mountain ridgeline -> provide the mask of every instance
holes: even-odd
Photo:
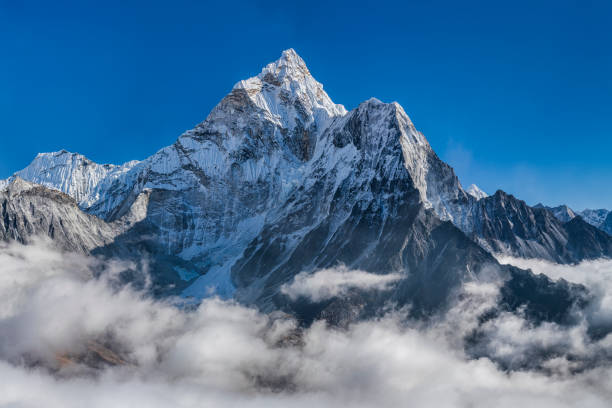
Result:
[[[79,250],[97,255],[136,259],[144,257],[151,260],[155,294],[200,298],[214,293],[271,311],[279,308],[300,316],[304,320],[322,317],[337,323],[374,315],[389,305],[411,305],[415,314],[428,314],[445,306],[465,282],[499,278],[507,283],[498,307],[516,310],[521,308],[542,319],[562,321],[576,302],[587,297],[582,287],[552,281],[506,265],[499,265],[492,253],[567,263],[612,256],[612,237],[579,217],[564,219],[549,209],[532,207],[501,191],[489,196],[474,186],[465,191],[451,167],[439,159],[423,135],[415,127],[400,105],[369,99],[350,112],[331,100],[294,50],[288,50],[254,77],[237,83],[202,123],[147,159],[119,165],[98,165],[82,156],[64,151],[39,154],[30,165],[5,182],[1,197],[0,237],[26,243],[38,234],[48,236],[62,249]],[[377,274],[398,274],[402,277],[386,291],[353,290],[348,295],[319,302],[291,301],[280,289],[298,274],[341,265]],[[565,309],[548,310],[546,302],[532,302],[524,293],[554,292]]]

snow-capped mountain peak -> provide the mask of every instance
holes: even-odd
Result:
[[[576,213],[579,215],[588,223],[597,227],[601,226],[604,222],[610,211],[603,209],[594,209],[596,210],[588,209],[584,210]]]
[[[534,206],[534,208],[538,208],[545,209],[549,211],[560,221],[565,223],[575,218],[577,214],[570,208],[566,205],[560,205],[555,207],[551,207],[543,205],[542,203],[539,203]]]
[[[476,185],[475,184],[471,184],[466,190],[466,192],[478,200],[488,197],[488,194],[486,193],[482,190]]]
[[[136,161],[131,161],[122,165],[98,164],[77,153],[71,153],[65,150],[55,152],[45,153],[39,153],[31,163],[24,169],[14,174],[20,178],[58,190],[71,196],[75,199],[81,208],[88,208],[101,199],[110,184],[122,177],[140,163]]]
[[[270,75],[278,81],[282,82],[288,80],[290,81],[295,80],[299,81],[311,76],[310,72],[303,59],[292,48],[282,52],[281,56],[278,60],[267,65],[258,76],[259,78],[263,80]]]
[[[556,207],[553,212],[554,213],[556,218],[563,222],[567,222],[576,217],[576,215],[573,210],[566,205],[561,205],[557,207]]]
[[[346,109],[341,105],[335,104],[323,89],[323,85],[314,79],[302,58],[292,49],[283,52],[278,60],[269,64],[256,76],[238,82],[234,86],[230,95],[246,97],[269,116],[269,118],[284,128],[292,130],[298,127],[308,128],[313,122],[320,122],[333,117],[347,114]]]
[[[231,271],[250,246],[253,251],[261,246],[259,240],[278,236],[280,229],[288,233],[267,253],[261,253],[261,265],[268,265],[266,259],[288,257],[317,225],[323,235],[312,242],[331,239],[348,216],[359,209],[371,209],[382,221],[393,215],[399,202],[422,206],[444,221],[449,220],[489,251],[566,260],[555,252],[558,243],[567,242],[567,232],[550,217],[527,217],[525,224],[516,226],[518,237],[504,235],[507,228],[515,226],[515,214],[531,212],[526,204],[502,193],[489,197],[474,184],[465,192],[451,167],[439,158],[399,104],[385,103],[371,97],[349,113],[331,100],[294,50],[286,50],[278,60],[266,66],[258,75],[240,82],[215,107],[205,121],[180,136],[176,142],[141,162],[130,162],[120,166],[95,164],[82,156],[64,151],[39,155],[29,167],[18,173],[23,178],[64,192],[73,197],[86,212],[112,222],[132,212],[144,221],[136,231],[146,230],[162,252],[189,262],[203,274],[205,282],[194,283],[194,293],[212,282],[226,293],[232,293]],[[495,211],[508,224],[501,224],[488,215]],[[557,240],[550,245],[551,235]]]

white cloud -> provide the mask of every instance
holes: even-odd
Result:
[[[575,283],[579,283],[595,287],[603,283],[606,287],[612,287],[612,260],[608,259],[602,259],[591,261],[585,261],[581,263],[572,265],[557,264],[544,260],[516,258],[507,256],[498,256],[498,262],[505,264],[511,264],[524,269],[530,269],[537,273],[542,273],[553,279],[558,279],[562,278]]]
[[[464,288],[466,296],[444,317],[430,325],[404,321],[394,315],[349,326],[346,330],[330,328],[320,321],[301,331],[290,318],[275,318],[226,300],[207,299],[196,310],[183,310],[166,301],[155,301],[128,287],[119,289],[107,278],[91,279],[98,260],[78,255],[58,254],[43,246],[22,247],[13,244],[0,250],[0,407],[177,407],[225,406],[256,407],[395,407],[400,406],[437,407],[608,407],[612,388],[612,371],[606,365],[574,374],[567,370],[568,361],[561,356],[546,361],[554,375],[546,375],[538,371],[503,372],[488,358],[470,359],[465,356],[460,339],[474,327],[481,312],[494,304],[498,289],[494,284],[470,284]],[[551,325],[534,328],[518,317],[509,315],[492,320],[487,330],[494,352],[507,357],[527,352],[536,344],[564,341],[567,348],[592,353],[594,345],[564,338],[564,329]],[[87,358],[92,340],[111,349],[128,364],[93,368]],[[598,343],[599,349],[611,350],[612,344]],[[123,265],[117,262],[111,270],[119,271]],[[576,339],[585,340],[577,327]],[[374,287],[385,288],[379,281]]]
[[[350,270],[344,266],[340,266],[335,268],[324,269],[311,273],[303,272],[295,276],[292,282],[281,287],[281,292],[285,294],[294,300],[300,297],[306,297],[315,302],[329,299],[338,296],[342,296],[352,289],[369,290],[385,290],[393,283],[401,279],[401,275],[396,273],[383,275],[370,273],[358,270]]]

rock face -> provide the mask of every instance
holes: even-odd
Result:
[[[266,66],[258,76],[238,82],[202,123],[180,136],[176,142],[143,161],[116,166],[96,164],[79,155],[62,152],[41,154],[18,176],[70,195],[57,194],[78,217],[67,229],[93,230],[92,237],[66,240],[68,246],[116,256],[152,258],[157,281],[182,290],[188,296],[202,297],[212,291],[269,309],[288,305],[278,288],[300,272],[341,264],[375,273],[399,273],[404,277],[380,300],[356,294],[349,305],[321,304],[317,313],[337,316],[348,309],[367,314],[364,304],[379,305],[390,300],[400,305],[412,302],[423,312],[442,305],[462,281],[480,279],[483,274],[506,278],[515,274],[511,268],[500,266],[487,251],[565,262],[610,255],[610,237],[596,233],[580,220],[566,227],[547,210],[535,209],[501,191],[490,197],[473,189],[465,192],[451,167],[442,162],[399,105],[370,99],[349,113],[340,105],[334,104],[294,50],[286,50],[279,60]],[[15,206],[14,195],[7,198],[7,205]],[[41,223],[41,231],[56,220]],[[20,239],[16,232],[3,237]],[[532,274],[522,278],[527,286]]]
[[[546,259],[554,262],[565,263],[578,262],[585,259],[592,259],[612,256],[612,237],[585,222],[579,217],[573,218],[570,223],[563,223],[550,211],[543,208],[531,208],[523,201],[498,190],[496,194],[479,201],[474,213],[474,228],[471,232],[471,236],[491,252],[509,254],[513,256]],[[593,241],[589,242],[582,240],[585,234],[593,237]],[[597,241],[592,250],[586,249]]]
[[[565,223],[571,220],[576,217],[576,213],[572,209],[565,205],[561,205],[556,207],[551,207],[545,206],[540,203],[536,205],[535,204],[534,208],[540,208],[545,209],[553,213],[554,216],[560,221]]]
[[[601,229],[609,234],[612,234],[612,212],[609,212],[607,215],[606,219],[604,220],[600,226],[600,230]]]
[[[592,210],[590,209],[586,209],[576,214],[579,215],[583,218],[583,220],[592,225],[601,228],[605,224],[606,220],[610,213],[610,211],[603,209]],[[607,232],[610,233],[610,231]]]
[[[284,302],[278,293],[279,286],[293,278],[297,273],[341,264],[375,273],[399,272],[406,277],[389,298],[401,304],[411,300],[427,309],[441,303],[459,283],[476,277],[482,269],[495,263],[488,254],[472,242],[449,222],[439,220],[432,209],[425,206],[405,164],[407,145],[422,142],[421,138],[398,105],[369,100],[347,115],[334,121],[318,140],[306,182],[290,193],[285,202],[265,224],[256,238],[251,241],[241,257],[232,267],[232,277],[238,288],[237,297],[249,303],[272,305]]]
[[[576,217],[580,217],[585,222],[603,231],[609,235],[612,235],[612,212],[605,209],[600,209],[594,210],[588,209],[578,212],[573,211],[572,209],[565,205],[554,207],[548,207],[538,203],[534,208],[541,208],[549,211],[560,221],[564,223],[568,222]],[[606,252],[604,256],[610,256]]]
[[[28,181],[61,191],[75,199],[80,207],[95,215],[104,216],[119,204],[113,199],[116,195],[113,188],[113,183],[122,187],[130,182],[129,177],[133,172],[140,162],[132,161],[119,166],[107,164],[100,165],[79,154],[71,153],[64,150],[58,152],[38,154],[29,166],[14,175]]]
[[[61,248],[81,252],[87,252],[110,243],[117,236],[117,231],[113,226],[94,216],[82,212],[73,198],[61,192],[28,182],[20,178],[16,178],[7,184],[6,190],[0,191],[0,238],[4,240],[15,240],[26,244],[36,237],[48,237]]]

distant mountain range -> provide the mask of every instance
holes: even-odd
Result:
[[[543,208],[550,211],[562,222],[567,222],[578,216],[588,223],[612,235],[612,212],[605,209],[599,209],[595,210],[587,209],[577,212],[565,205],[561,205],[556,207],[548,207],[540,203],[534,206],[536,208]]]
[[[580,288],[497,263],[493,253],[567,263],[612,256],[612,216],[605,210],[587,210],[577,215],[569,208],[532,207],[501,190],[489,196],[473,184],[465,191],[451,167],[439,158],[399,104],[369,99],[350,112],[331,100],[294,50],[286,50],[278,61],[268,64],[257,76],[238,82],[201,124],[181,135],[176,142],[144,160],[117,165],[99,165],[78,154],[63,151],[39,154],[30,165],[0,184],[0,238],[28,243],[37,235],[49,236],[61,249],[76,250],[103,256],[151,260],[155,295],[177,294],[197,299],[214,293],[268,310],[283,309],[308,320],[319,316],[337,322],[373,315],[390,301],[399,306],[411,304],[415,314],[429,313],[444,306],[462,284],[493,274],[507,283],[498,307],[515,310],[520,308],[540,318],[561,321],[583,292]],[[402,277],[385,293],[360,290],[313,305],[289,299],[279,289],[301,273],[340,265],[377,274],[398,274]],[[553,294],[555,299],[535,303],[533,296]]]

